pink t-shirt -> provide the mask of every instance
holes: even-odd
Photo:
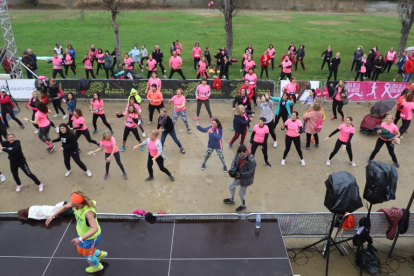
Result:
[[[77,119],[74,115],[71,120],[72,120],[75,127],[79,127],[82,123],[84,125],[79,129],[77,129],[82,131],[87,129],[85,122],[85,120],[83,116],[79,116]]]
[[[291,73],[291,69],[292,63],[289,59],[288,61],[283,60],[282,63],[282,69],[283,73]],[[287,68],[288,67],[290,68]]]
[[[161,80],[158,78],[155,79],[152,78],[148,79],[148,84],[150,88],[153,85],[151,84],[156,84],[157,86],[157,90],[160,90],[161,86]]]
[[[150,60],[147,60],[147,64],[149,72],[150,71],[157,71],[157,66],[156,68],[157,63],[158,62],[154,59]]]
[[[102,52],[101,54],[97,54],[98,63],[102,63],[101,64],[105,63],[105,60],[103,59],[104,55]]]
[[[387,130],[391,132],[389,133],[396,134],[400,131],[399,130],[398,127],[393,123],[392,122],[389,126],[386,122],[383,122],[381,125],[381,127],[386,129]],[[388,140],[381,137],[378,137],[381,139],[385,141],[389,141]]]
[[[184,104],[185,104],[186,101],[184,96],[182,94],[179,98],[177,95],[174,95],[171,99],[174,105],[174,110],[177,111],[182,111],[186,109],[185,106],[182,108],[176,108],[178,107]]]
[[[206,84],[206,85],[199,84],[197,87],[198,97],[199,100],[208,100],[209,98],[209,94],[211,90],[209,85]]]
[[[65,54],[64,57],[65,57],[64,61],[65,65],[71,65],[73,62],[72,58],[70,54]]]
[[[57,69],[56,70],[63,68],[61,67],[62,59],[58,57],[59,58],[54,58],[54,56],[51,60],[53,65],[53,69]]]
[[[50,122],[47,117],[47,114],[44,113],[40,111],[37,111],[35,114],[35,120],[39,121],[38,122],[38,126],[41,127],[47,127],[50,123]]]
[[[255,131],[254,141],[260,144],[264,142],[266,133],[269,133],[269,129],[267,125],[265,125],[262,127],[259,126],[259,124],[256,124],[253,129],[254,133]]]
[[[245,79],[249,80],[250,82],[254,82],[253,87],[255,87],[257,82],[257,75],[254,73],[251,74],[249,73],[245,75],[244,78]]]
[[[302,127],[302,122],[298,119],[297,118],[294,122],[292,119],[288,119],[285,123],[286,128],[287,126],[287,131],[286,135],[290,137],[297,137],[301,134],[295,131],[299,131],[300,127]]]
[[[207,64],[205,62],[201,61],[200,60],[198,64],[199,66],[199,71],[201,72],[205,72],[207,67]]]
[[[115,151],[114,153],[118,152],[119,150],[118,146],[116,145],[116,141],[114,137],[112,136],[110,140],[108,142],[106,139],[102,139],[99,144],[105,148],[105,153],[112,153],[114,147],[115,147]]]
[[[133,68],[132,63],[133,65],[133,60],[130,58],[124,58],[125,69],[128,70],[132,70]]]
[[[295,83],[289,82],[285,87],[286,93],[291,94],[295,94],[297,91],[296,92],[297,86]]]
[[[157,146],[156,148],[156,143],[158,139],[158,138],[154,141],[153,142],[150,138],[148,144],[149,153],[151,157],[155,157],[158,153]]]
[[[134,103],[134,106],[138,113],[142,113],[140,112],[142,111],[140,105],[136,103]],[[125,111],[126,110],[128,110],[128,109],[131,104],[129,103],[127,103]]]
[[[182,60],[181,57],[177,56],[177,57],[172,56],[170,59],[169,63],[173,69],[181,69]]]
[[[355,126],[354,128],[351,124],[348,128],[346,125],[347,124],[341,124],[338,128],[340,131],[339,140],[345,143],[347,143],[349,139],[351,133],[355,133]]]
[[[338,92],[335,97],[334,99],[338,101],[342,101],[341,96],[340,96],[342,88],[339,86],[338,87]]]
[[[95,100],[94,102],[93,98],[91,101],[92,109],[94,113],[99,115],[104,114],[103,106],[104,104],[103,105],[103,101],[102,99],[98,101],[99,100]],[[100,108],[101,108],[103,109],[99,111]]]
[[[275,49],[273,47],[272,49],[268,48],[267,50],[268,54],[272,57],[270,58],[274,58],[275,53]]]
[[[193,50],[193,58],[201,58],[201,48],[199,47],[194,47]]]
[[[91,60],[90,59],[86,59],[84,63],[84,65],[85,69],[90,70],[92,70],[93,69]]]
[[[409,102],[405,101],[401,104],[404,106],[402,110],[400,115],[403,120],[411,120],[413,115],[414,103],[414,102]]]
[[[129,116],[126,118],[125,125],[126,127],[131,128],[136,128],[137,126],[137,125],[134,121],[133,119],[138,119],[139,117],[138,118],[138,113],[133,113],[128,115],[128,112],[126,111],[122,114],[125,116]]]
[[[249,71],[249,69],[254,67],[255,66],[255,62],[253,60],[251,61],[246,60],[243,62],[244,66],[244,71],[247,72]]]

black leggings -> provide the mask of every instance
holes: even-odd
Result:
[[[39,129],[38,136],[41,141],[47,144],[50,144],[48,143],[52,141],[51,140],[49,136],[50,129],[51,125],[49,124],[48,126],[44,127],[39,127]]]
[[[283,123],[288,119],[288,115],[287,110],[285,111],[281,111],[280,109],[279,114],[280,115],[276,115],[274,124],[273,127],[274,130],[279,122],[280,118],[282,118]],[[286,109],[286,107],[281,105],[280,108],[283,109],[283,108]]]
[[[0,141],[2,141],[2,137],[4,137],[6,140],[7,134],[7,130],[5,126],[1,120],[0,121]]]
[[[32,116],[31,120],[34,121],[35,119],[35,113],[38,112],[33,110],[32,115]],[[33,124],[33,125],[36,129],[40,129],[39,128],[38,124]]]
[[[156,108],[160,114],[160,109],[164,107],[163,103],[161,103],[161,105],[156,106],[149,104],[148,108],[149,110],[149,119],[152,123],[153,119],[153,115]]]
[[[308,149],[310,146],[312,136],[312,134],[306,133],[306,145],[305,145]],[[315,140],[315,144],[318,145],[319,145],[319,140],[318,133],[314,133],[316,134],[313,134],[313,136]]]
[[[343,102],[342,101],[338,101],[334,99],[333,98],[332,106],[333,114],[335,119],[337,119],[337,110],[339,114],[343,117],[344,117],[344,113],[342,111],[343,106]]]
[[[349,158],[349,159],[352,163],[353,159],[353,155],[352,150],[351,143],[347,143],[343,142],[342,141],[338,139],[336,142],[334,149],[330,155],[329,158],[329,160],[333,160],[332,159],[337,153],[340,149],[342,145],[346,145],[346,150],[348,154]]]
[[[114,156],[117,163],[123,173],[125,174],[125,171],[122,163],[121,162],[120,155],[119,151],[115,153],[114,153],[113,157]],[[110,162],[106,162],[106,174],[110,173],[109,172]],[[111,155],[111,153],[105,153],[105,159]]]
[[[86,172],[87,170],[86,166],[85,165],[81,160],[79,154],[79,149],[77,148],[74,150],[68,151],[64,151],[63,153],[64,159],[64,163],[67,170],[70,171],[71,169],[70,160],[71,156],[72,158],[75,162],[82,170]]]
[[[110,130],[112,130],[111,126],[110,125],[106,120],[106,118],[105,114],[95,114],[94,112],[93,117],[93,124],[94,130],[97,130],[97,121],[98,117],[101,118],[102,121],[106,127]]]
[[[199,116],[201,108],[202,105],[204,104],[209,115],[209,118],[212,118],[212,115],[210,107],[209,100],[197,100],[197,116]]]
[[[69,125],[72,129],[73,125],[73,121],[71,120],[73,116],[73,114],[70,114],[70,112],[68,117],[69,119],[67,125]]]
[[[57,99],[52,99],[53,106],[55,110],[56,114],[59,114],[59,110],[61,111],[64,116],[66,114],[64,110],[61,105],[61,98]]]
[[[54,79],[55,79],[58,73],[59,73],[59,75],[63,78],[61,79],[65,79],[65,77],[63,73],[63,70],[61,69],[53,69],[53,71],[52,75]]]
[[[21,159],[23,160],[15,161],[11,161],[10,164],[10,168],[14,179],[17,185],[21,186],[21,182],[18,173],[18,169],[21,168],[26,175],[34,181],[36,185],[42,184],[41,183],[35,175],[31,173],[31,172],[27,163],[25,159]]]
[[[363,81],[363,77],[365,76],[365,73],[362,73],[358,71],[354,81],[358,81],[357,80],[360,75],[360,81]]]
[[[328,66],[328,70],[330,70],[330,61],[331,63],[330,59],[325,59],[324,57],[324,59],[321,66],[321,70],[322,70],[325,64],[326,62]]]
[[[200,60],[200,58],[194,58],[194,70],[197,70],[197,67]]]
[[[382,68],[374,68],[373,73],[371,80],[373,81],[377,81],[379,76],[379,74],[383,73],[382,72]]]
[[[74,75],[76,76],[76,68],[74,63],[70,65],[64,65],[65,69],[65,74],[67,77],[69,67],[70,67]]]
[[[286,147],[283,155],[283,159],[287,159],[286,158],[290,150],[292,142],[294,143],[296,149],[301,160],[303,159],[302,151],[301,150],[301,145],[300,136],[295,137],[291,137],[287,135],[286,134],[285,145]]]
[[[402,119],[402,125],[399,130],[400,131],[400,135],[403,135],[408,129],[410,125],[411,121],[412,120],[406,120]]]
[[[16,118],[14,114],[14,110],[13,109],[9,110],[5,109],[7,108],[2,108],[1,114],[2,114],[3,121],[6,127],[10,127],[9,126],[6,115],[9,114],[11,118],[19,124],[19,126],[21,126],[23,125],[21,121],[17,118]]]
[[[268,78],[268,66],[261,66],[261,69],[260,78],[262,78],[263,72],[264,70],[266,73],[266,78]]]
[[[305,70],[305,66],[303,60],[304,59],[297,59],[295,63],[295,72],[297,69],[298,62],[302,63],[301,64],[302,69]]]
[[[401,111],[397,110],[395,115],[394,124],[396,125],[401,118],[400,114],[401,116]],[[403,135],[403,133],[400,134]]]
[[[330,69],[330,71],[327,81],[329,81],[332,76],[333,73],[334,76],[334,80],[337,81],[337,75],[338,69]]]
[[[394,163],[398,163],[397,158],[394,152],[394,145],[390,142],[392,141],[385,141],[379,138],[378,138],[373,152],[371,154],[369,158],[371,160],[373,160],[384,144],[386,144],[389,154],[391,157]]]
[[[164,160],[162,156],[160,156],[156,159],[156,163],[157,163],[160,170],[169,176],[172,174],[164,167]],[[151,177],[155,177],[153,175],[153,163],[152,156],[148,154],[147,168],[149,173],[150,178]]]
[[[262,153],[263,153],[265,162],[268,162],[267,144],[268,143],[258,143],[254,141],[253,140],[251,149],[251,153],[254,157],[256,151],[259,146],[263,146]]]
[[[271,62],[272,70],[274,70],[274,58],[271,58]]]
[[[183,80],[187,80],[186,79],[183,73],[182,69],[171,69],[169,77],[170,80],[175,72],[176,72],[181,76]]]
[[[161,73],[165,75],[165,71],[166,71],[162,63],[163,62],[158,62],[157,65],[159,65],[162,72]]]
[[[353,62],[351,68],[351,72],[353,71],[354,65],[356,70],[356,68],[358,63],[358,60],[353,60]]]
[[[273,118],[270,122],[266,122],[267,127],[268,125],[269,131],[269,132],[274,141],[277,141],[276,136],[274,129],[275,129],[274,124]]]
[[[115,79],[114,75],[114,71],[112,67],[108,68],[104,67],[106,68],[104,68],[106,73],[106,78],[109,79],[109,70],[111,73],[111,77],[114,77]]]
[[[285,73],[282,71],[280,75],[279,80],[283,80],[286,75],[289,80],[290,80],[292,76],[292,74],[290,73]]]
[[[89,74],[91,74],[92,78],[95,79],[96,79],[96,78],[93,72],[93,69],[85,69],[85,71],[87,79],[89,79]]]
[[[147,79],[151,79],[150,78],[152,74],[153,73],[158,71],[148,71],[147,75]]]
[[[91,137],[90,133],[88,129],[84,130],[76,130],[75,134],[76,138],[77,141],[81,135],[84,135],[88,142],[91,143],[98,145],[98,142],[94,140],[91,139]]]
[[[105,70],[104,65],[104,63],[100,63],[98,62],[97,64],[97,68],[96,75],[100,74],[99,73],[99,71],[100,69]]]
[[[137,141],[141,142],[141,141],[140,137],[138,133],[138,129],[136,128],[132,128],[126,127],[124,128],[123,141],[127,141],[127,138],[130,132],[132,132],[135,137]]]
[[[387,60],[384,67],[383,66],[383,70],[384,74],[387,68],[388,68],[387,74],[388,73],[389,73],[391,68],[393,64],[393,61],[389,61]]]

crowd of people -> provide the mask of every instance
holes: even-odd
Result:
[[[164,53],[157,44],[153,50],[148,51],[145,45],[140,46],[136,45],[128,52],[123,53],[122,70],[116,72],[116,51],[103,50],[92,45],[89,50],[83,57],[82,62],[87,78],[96,78],[100,71],[105,73],[105,78],[127,78],[132,79],[138,77],[136,72],[147,70],[147,79],[155,72],[167,79],[167,65],[170,70],[168,78],[171,79],[177,72],[182,79],[186,79],[182,69],[184,55],[192,58],[196,78],[208,78],[212,75],[221,79],[229,79],[230,66],[239,61],[235,58],[228,56],[226,46],[211,52],[209,46],[202,48],[197,41],[191,51],[186,52],[181,42],[177,40],[172,42],[169,50],[170,58],[166,57]],[[377,81],[379,76],[384,73],[390,73],[392,66],[396,64],[397,74],[389,80],[397,81],[401,77],[402,81],[409,82],[414,74],[414,63],[413,50],[408,54],[405,50],[399,58],[393,47],[381,55],[377,45],[364,52],[363,46],[359,45],[351,57],[352,64],[350,70],[355,73],[355,81],[368,79],[372,81]],[[277,67],[282,68],[278,79],[291,78],[292,70],[297,71],[299,62],[302,70],[306,71],[305,62],[305,45],[300,45],[296,47],[294,42],[291,42],[286,51],[278,59],[273,43],[259,55],[255,54],[253,47],[250,43],[246,48],[240,63],[240,71],[244,78],[251,68],[255,76],[260,71],[260,79],[264,78],[263,73],[269,78],[269,69],[273,70]],[[52,64],[52,75],[54,79],[58,75],[64,79],[68,76],[68,69],[76,77],[79,70],[77,66],[77,52],[70,43],[64,50],[60,44],[56,42],[56,46],[53,50],[53,57],[45,62]],[[341,62],[341,52],[334,53],[330,45],[321,54],[322,63],[320,70],[323,71],[326,63],[329,73],[326,81],[333,79],[337,82],[339,69]],[[37,57],[30,48],[23,52],[22,63],[26,66],[27,78],[33,78],[33,73],[37,74],[38,64]],[[3,66],[7,73],[10,69],[5,58]]]

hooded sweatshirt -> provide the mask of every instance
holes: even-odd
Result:
[[[135,97],[137,103],[140,104],[142,101],[141,97],[139,95],[137,90],[133,88],[132,88],[130,92],[130,94],[128,98],[128,103],[131,97]],[[136,93],[135,94],[135,95],[132,94]]]

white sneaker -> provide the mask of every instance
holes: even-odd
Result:
[[[88,170],[87,169],[86,173],[88,177],[92,177],[92,173]]]
[[[330,166],[330,160],[328,159],[326,163],[327,166]]]
[[[1,182],[5,182],[6,178],[4,174],[0,174],[0,180]]]
[[[63,120],[67,118],[69,116],[65,114],[62,118]]]
[[[305,160],[303,159],[300,161],[302,166],[305,166]]]
[[[67,177],[71,174],[71,170],[69,170],[65,173],[65,177]]]
[[[278,147],[277,146],[277,141],[275,141],[273,145],[274,148]]]
[[[42,192],[44,189],[44,187],[42,183],[38,186],[39,188],[39,192]]]
[[[281,161],[281,165],[284,166],[285,166],[285,159],[282,159]]]
[[[39,130],[37,128],[34,133],[37,134],[39,133]]]
[[[152,123],[152,121],[150,121],[149,120],[148,125],[151,125]]]
[[[356,167],[357,166],[355,162],[353,161],[349,161],[348,163],[352,165],[354,167]]]
[[[58,135],[59,133],[59,127],[55,127],[55,130]]]
[[[22,188],[22,185],[16,185],[17,187],[16,188],[16,192],[20,192]]]
[[[60,116],[60,114],[56,114],[52,117],[56,118]]]
[[[145,132],[142,132],[142,135],[145,139],[146,135]]]

